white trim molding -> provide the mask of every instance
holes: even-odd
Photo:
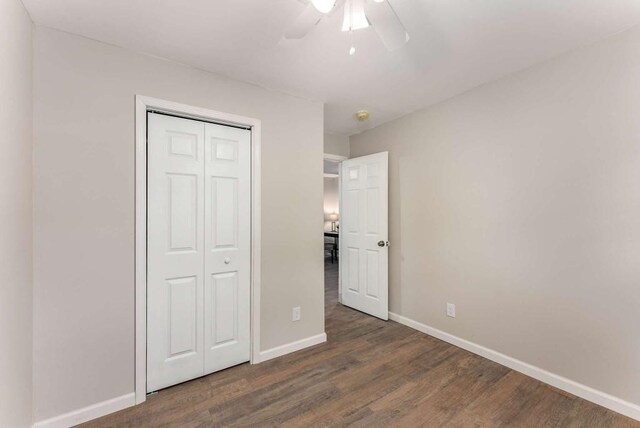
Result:
[[[318,335],[313,336],[279,346],[260,352],[258,356],[258,360],[253,362],[257,363],[266,361],[316,345],[323,343],[327,341],[327,337],[326,332]]]
[[[550,372],[496,351],[477,344],[408,318],[395,313],[389,312],[389,319],[449,343],[531,377],[540,381],[589,401],[634,419],[640,420],[640,406]]]
[[[251,363],[256,364],[260,358],[260,318],[261,252],[261,121],[257,119],[220,112],[139,95],[135,96],[135,259],[135,402],[130,405],[143,403],[146,399],[146,278],[147,265],[146,244],[147,240],[146,227],[147,172],[146,168],[147,156],[147,111],[151,110],[174,114],[179,116],[225,124],[247,127],[251,129],[251,341]]]
[[[323,154],[323,159],[333,161],[340,162],[349,158],[345,156],[344,156],[326,153]]]
[[[135,393],[133,392],[108,400],[85,407],[74,411],[35,423],[33,428],[67,428],[104,416],[135,405]]]

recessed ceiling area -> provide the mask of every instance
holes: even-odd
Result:
[[[134,50],[162,57],[233,78],[325,103],[325,131],[351,135],[451,97],[474,87],[596,41],[640,23],[640,0],[390,0],[411,38],[405,47],[389,52],[371,27],[353,32],[358,52],[351,56],[349,50],[352,42],[349,34],[341,31],[342,17],[339,12],[322,21],[302,40],[283,40],[283,32],[307,6],[298,0],[191,0],[187,2],[148,0],[22,0],[36,23]],[[357,122],[353,112],[368,109],[371,114],[369,121]]]

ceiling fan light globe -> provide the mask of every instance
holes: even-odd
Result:
[[[310,0],[313,5],[320,13],[327,14],[332,11],[336,3],[336,0]]]
[[[364,8],[365,4],[365,0],[348,0],[345,4],[342,31],[352,31],[368,27],[371,25],[365,14]]]

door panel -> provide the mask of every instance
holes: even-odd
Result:
[[[388,320],[388,153],[385,152],[347,160],[342,162],[341,186],[342,190],[341,231],[342,262],[340,266],[342,282],[341,293],[341,302],[346,305],[383,319]]]
[[[168,220],[169,234],[169,252],[190,251],[197,251],[198,191],[197,183],[198,179],[197,175],[167,173],[168,184],[169,216]]]
[[[379,299],[379,262],[380,256],[379,251],[376,251],[367,249],[365,251],[367,256],[366,263],[366,295],[371,298]]]
[[[204,123],[156,114],[148,114],[148,265],[147,294],[148,337],[147,352],[147,390],[152,391],[202,375],[203,371],[203,343],[204,217]]]
[[[360,252],[358,248],[351,247],[347,247],[347,257],[345,261],[342,266],[347,270],[348,274],[346,283],[343,283],[343,288],[345,285],[347,289],[354,292],[359,292],[360,280],[359,281],[360,265],[359,258]]]
[[[251,133],[247,130],[207,123],[205,130],[205,179],[206,193],[210,197],[205,209],[205,277],[209,279],[205,285],[205,372],[212,372],[250,360],[250,217],[250,155]]]
[[[197,312],[197,277],[188,277],[167,280],[169,299],[168,313],[170,342],[169,343],[169,359],[189,353],[193,353],[197,352],[197,321],[195,315]]]
[[[237,272],[232,272],[212,275],[211,292],[211,313],[215,315],[211,319],[212,325],[210,326],[211,344],[212,349],[218,346],[232,342],[237,342],[238,338],[238,277]]]
[[[225,248],[237,248],[238,230],[238,178],[211,177],[211,220],[212,224],[211,231],[211,242],[212,248],[220,249]]]

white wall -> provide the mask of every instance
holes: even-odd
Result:
[[[0,26],[2,33],[0,40],[0,128],[2,135],[0,142],[0,278],[0,341],[2,348],[0,359],[0,427],[25,427],[31,425],[32,415],[32,189],[32,22],[19,0],[0,0]]]
[[[331,231],[331,221],[326,221],[327,214],[335,213],[339,213],[339,177],[324,177],[324,212],[325,216],[324,229],[326,231]],[[333,240],[333,238],[329,238],[327,239]]]
[[[345,135],[337,134],[324,133],[324,153],[329,154],[337,155],[347,157],[350,155],[349,148],[349,137]]]
[[[34,300],[34,385],[35,417],[38,421],[134,391],[134,95],[139,94],[262,119],[262,269],[261,346],[264,350],[324,332],[322,224],[317,213],[322,211],[323,105],[274,92],[173,63],[38,26],[35,33],[34,124],[35,197]],[[302,307],[302,321],[291,323],[291,307]]]
[[[639,27],[605,41],[481,87],[433,107],[402,118],[351,138],[351,155],[355,157],[385,150],[390,151],[390,307],[391,311],[526,362],[633,403],[640,404],[640,34]],[[445,317],[445,302],[457,304],[457,318]]]

